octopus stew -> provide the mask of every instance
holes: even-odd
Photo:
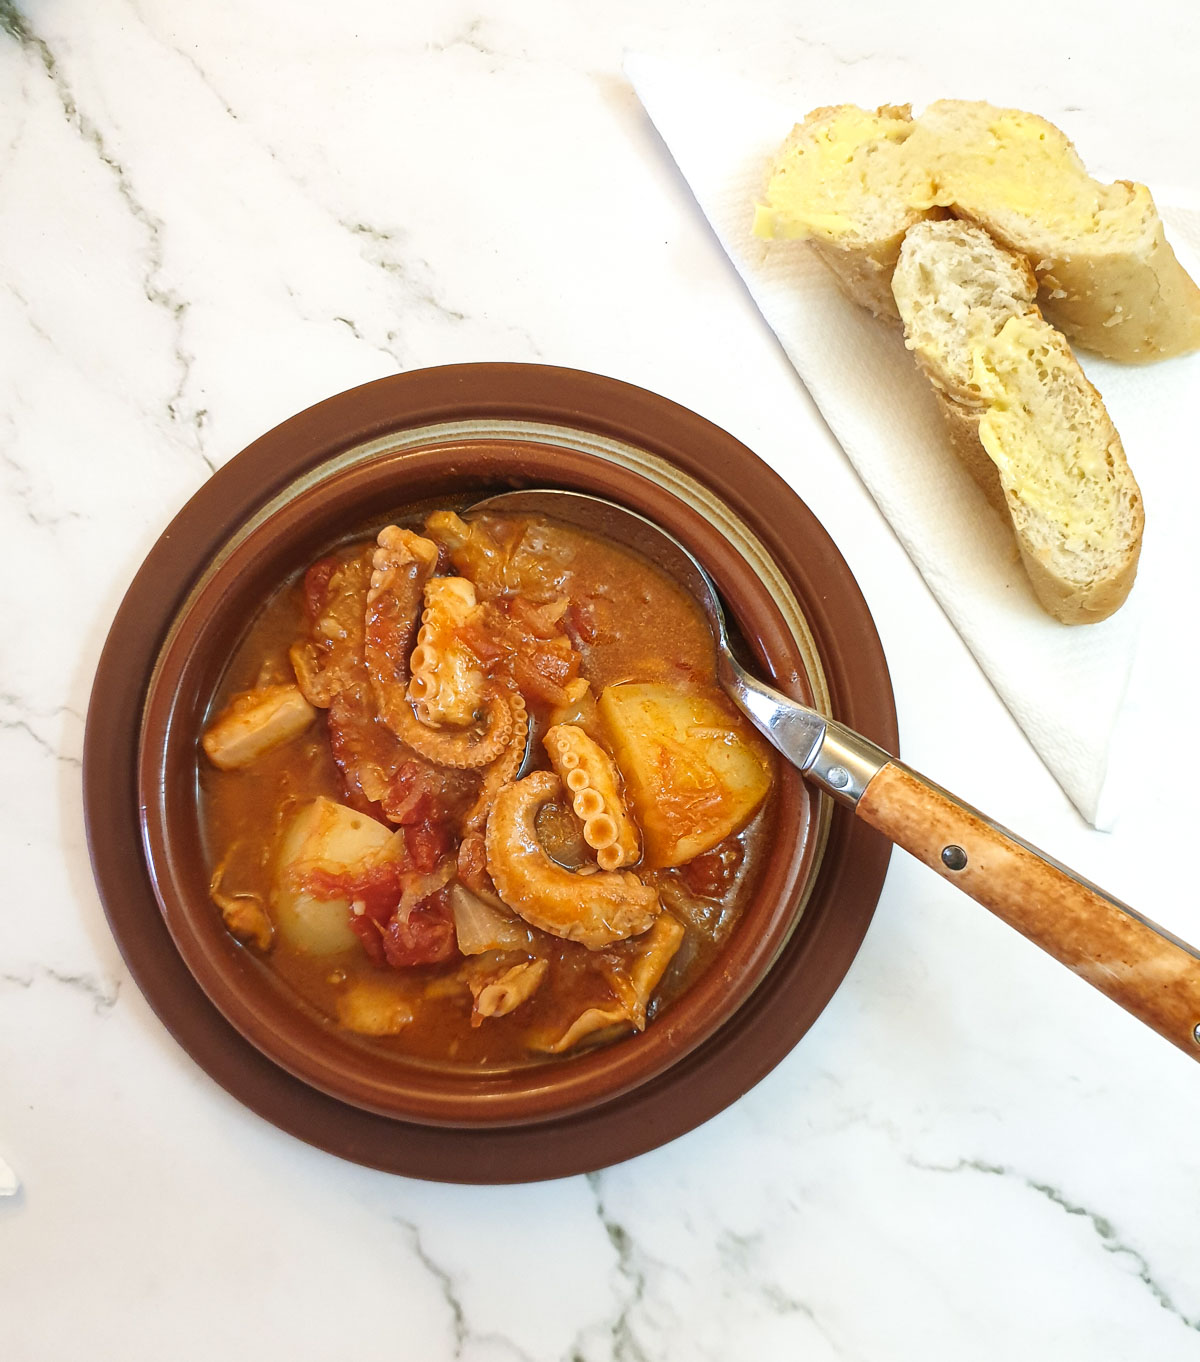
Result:
[[[580,1050],[644,1028],[707,967],[751,892],[771,829],[773,755],[714,684],[712,639],[697,605],[656,567],[601,537],[536,518],[486,515],[468,521],[439,510],[323,557],[268,603],[233,657],[203,739],[202,801],[214,901],[230,933],[329,1024],[427,1061],[506,1066]]]

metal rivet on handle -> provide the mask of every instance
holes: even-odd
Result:
[[[961,846],[955,845],[948,845],[941,851],[941,858],[944,865],[951,871],[960,871],[965,868],[968,862],[967,854]]]
[[[836,789],[844,789],[850,782],[850,774],[846,769],[840,766],[834,766],[829,769],[826,778],[829,784]]]
[[[1193,1030],[1193,1038],[1196,1043],[1200,1045],[1200,1023],[1197,1023]]]

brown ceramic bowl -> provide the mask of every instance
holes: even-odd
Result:
[[[825,871],[832,812],[784,762],[776,792],[775,853],[721,956],[697,983],[641,1033],[586,1054],[515,1068],[475,1069],[410,1062],[390,1046],[347,1036],[302,1007],[257,960],[228,936],[210,901],[197,798],[198,736],[230,655],[266,596],[335,543],[380,525],[414,501],[474,498],[513,486],[559,486],[610,497],[653,519],[688,545],[709,568],[763,675],[796,697],[855,722],[880,741],[895,743],[894,718],[877,639],[845,565],[793,493],[733,438],[661,398],[594,376],[533,366],[477,365],[407,374],[342,394],[274,429],[217,474],[178,517],[135,582],[102,662],[89,718],[85,779],[90,841],[102,894],[128,955],[130,930],[113,908],[119,874],[147,879],[177,952],[211,1003],[250,1046],[305,1085],[351,1108],[415,1126],[465,1132],[554,1125],[620,1107],[634,1092],[658,1089],[730,1027],[792,944]],[[140,689],[136,771],[142,865],[119,872],[102,848],[105,824],[120,821],[96,777],[105,709],[118,701],[115,655],[140,617],[158,630],[140,643],[150,663]],[[830,971],[814,975],[819,1008],[837,985],[869,917],[887,856],[873,857],[847,929],[829,939]],[[845,884],[847,866],[837,865],[827,877]],[[845,701],[870,691],[865,707]],[[839,613],[854,627],[836,633]],[[843,857],[844,831],[831,841]]]

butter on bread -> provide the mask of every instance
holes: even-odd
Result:
[[[991,500],[1009,513],[1023,563],[1039,601],[1053,617],[1067,624],[1094,622],[1111,615],[1126,599],[1136,574],[1144,523],[1141,497],[1118,436],[1098,393],[1084,376],[1064,337],[1043,318],[1035,302],[1036,284],[1027,262],[973,224],[953,219],[918,223],[905,234],[894,273],[893,292],[908,346],[935,389],[955,449]]]
[[[909,106],[886,105],[870,112],[848,104],[814,111],[794,129],[777,156],[753,227],[758,236],[807,238],[853,299],[881,315],[896,315],[888,286],[906,231],[919,221],[954,216],[982,224],[998,242],[1027,257],[1037,277],[1045,316],[1079,344],[1111,359],[1140,363],[1200,348],[1200,290],[1175,257],[1148,189],[1125,180],[1107,186],[1091,178],[1070,141],[1058,128],[1038,116],[977,101],[941,100],[914,120]]]

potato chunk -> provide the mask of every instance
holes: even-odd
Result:
[[[264,686],[237,694],[209,727],[201,741],[208,758],[219,768],[229,770],[244,767],[299,735],[313,722],[316,712],[293,683]]]
[[[322,797],[303,807],[285,829],[276,866],[271,901],[273,919],[281,937],[296,949],[312,955],[332,954],[360,945],[349,925],[351,905],[347,899],[318,899],[296,886],[306,871],[321,869],[334,875],[366,868],[377,863],[394,836],[393,831],[369,817]]]
[[[644,863],[649,867],[677,866],[714,847],[746,822],[764,798],[772,781],[765,744],[741,718],[708,696],[660,684],[628,683],[605,689],[598,705],[644,839]]]

